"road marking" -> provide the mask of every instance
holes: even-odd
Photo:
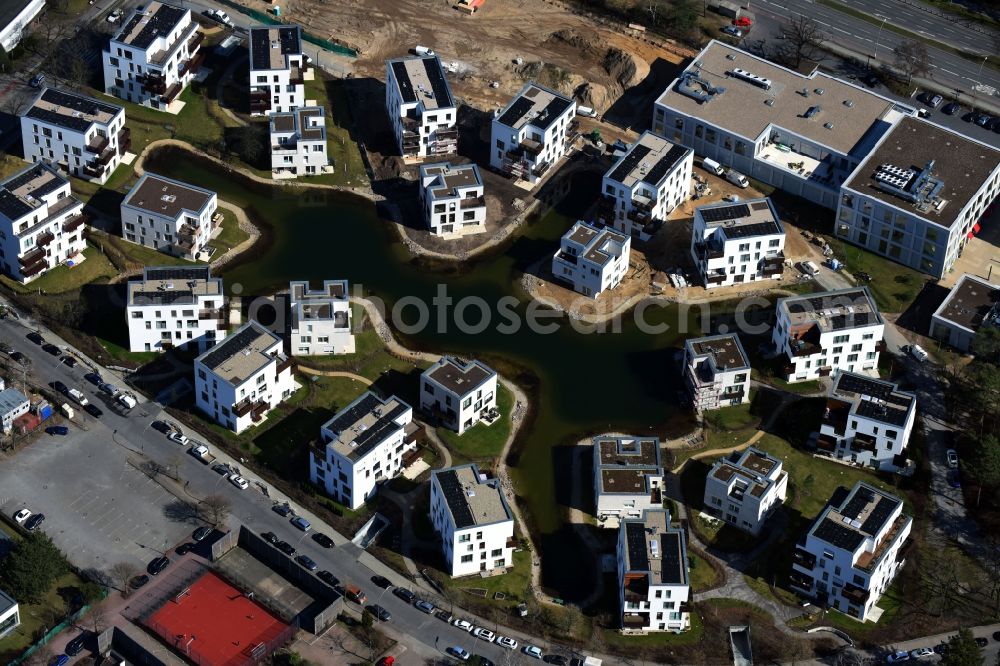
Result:
[[[959,74],[950,70],[943,68],[939,68],[941,69],[941,71],[945,72],[954,76],[960,76]]]
[[[850,35],[851,33],[841,28],[834,26],[833,25],[832,29],[836,30],[845,34]]]

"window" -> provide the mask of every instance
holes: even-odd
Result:
[[[464,563],[470,563],[474,560],[472,555],[463,555],[461,558],[461,562]]]
[[[465,543],[470,541],[471,539],[471,535],[469,534],[461,534],[458,539],[459,543]]]

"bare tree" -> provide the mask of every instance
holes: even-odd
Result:
[[[157,461],[149,459],[142,462],[139,467],[142,472],[154,480],[159,475],[166,472],[166,467]]]
[[[229,500],[222,495],[212,494],[203,499],[201,504],[203,514],[206,520],[214,525],[218,525],[225,522],[229,515],[231,508],[231,504]]]
[[[931,70],[931,58],[926,45],[922,41],[910,40],[896,46],[893,50],[895,66],[907,77],[907,84],[911,81],[913,76],[926,76]]]
[[[38,648],[28,659],[26,663],[30,666],[46,666],[51,663],[55,655],[54,651],[50,643],[46,643]]]
[[[179,467],[182,463],[181,456],[175,453],[170,458],[167,465],[167,474],[176,481],[179,480]]]
[[[127,596],[129,583],[140,571],[133,563],[126,561],[122,561],[113,565],[109,571],[109,576],[123,594]]]
[[[818,62],[826,56],[821,44],[828,38],[816,22],[802,15],[795,19],[783,29],[783,39],[781,43],[775,50],[775,56],[786,65],[794,69],[798,68],[804,60]]]
[[[85,627],[90,630],[99,635],[109,626],[108,617],[106,612],[102,606],[94,606],[86,618]]]

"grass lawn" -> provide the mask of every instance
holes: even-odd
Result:
[[[304,82],[306,99],[313,99],[326,108],[327,147],[329,160],[334,167],[334,172],[304,179],[303,183],[317,183],[335,185],[368,186],[368,180],[359,149],[350,132],[351,114],[343,82],[326,78],[322,72],[317,69],[314,80]]]
[[[743,552],[751,550],[757,544],[757,539],[751,535],[718,519],[710,520],[703,518],[699,512],[692,515],[691,526],[703,541],[722,551],[731,552]]]
[[[498,383],[497,406],[501,414],[500,419],[488,426],[480,422],[460,436],[446,427],[437,428],[437,433],[456,457],[467,461],[477,461],[498,457],[511,431],[511,415],[514,401],[513,396],[503,385]]]
[[[185,259],[173,256],[148,247],[129,242],[118,236],[96,232],[91,233],[91,242],[100,247],[104,253],[117,259],[116,263],[123,264],[125,268],[140,268],[146,266],[163,266],[190,265],[194,263]]]
[[[4,179],[30,166],[30,164],[19,157],[11,155],[4,155],[0,160],[0,179]]]
[[[505,574],[486,578],[481,578],[477,575],[452,580],[453,586],[461,590],[480,589],[487,590],[486,600],[493,602],[495,592],[505,593],[506,598],[498,603],[509,606],[526,601],[530,598],[530,567],[531,553],[527,550],[522,550],[513,554],[514,564]]]
[[[913,302],[925,284],[926,277],[917,271],[867,250],[842,241],[830,235],[828,240],[836,256],[843,259],[848,271],[852,273],[866,272],[873,278],[868,285],[881,311],[888,312],[903,312]]]
[[[119,273],[108,259],[96,247],[88,246],[84,251],[85,261],[77,266],[71,267],[61,265],[51,270],[27,285],[21,284],[5,276],[0,276],[0,282],[14,291],[21,293],[43,292],[53,294],[79,290],[82,286],[101,278],[111,278]]]
[[[643,635],[625,635],[614,629],[602,629],[604,643],[618,650],[669,648],[675,646],[693,645],[701,642],[704,634],[701,618],[696,611],[689,614],[691,627],[687,632],[680,634],[675,634],[668,632],[653,632]]]
[[[690,569],[689,576],[689,583],[693,592],[703,591],[714,587],[722,582],[722,577],[701,554],[689,548],[688,551],[688,557]]]
[[[12,661],[33,643],[37,638],[36,634],[46,627],[51,627],[72,611],[60,592],[72,588],[79,588],[83,581],[75,574],[70,572],[57,579],[39,604],[19,604],[21,624],[11,633],[0,640],[0,662],[5,663]]]
[[[131,352],[126,348],[113,342],[104,339],[96,338],[112,359],[118,360],[140,365],[144,365],[156,359],[161,355],[157,352]]]
[[[238,245],[249,238],[249,234],[239,228],[239,224],[235,214],[232,210],[220,206],[218,210],[223,216],[223,220],[221,224],[221,232],[207,244],[217,249],[217,253],[221,254]]]

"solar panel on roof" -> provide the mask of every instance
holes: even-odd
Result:
[[[532,124],[544,130],[548,128],[571,104],[569,100],[559,97],[555,97],[547,104],[538,117],[533,120]]]
[[[612,179],[619,182],[623,182],[651,151],[651,149],[643,145],[637,145],[628,153],[627,153],[615,167],[611,175]]]
[[[504,113],[500,116],[499,121],[501,124],[512,127],[533,107],[533,101],[525,96],[518,96],[508,107]]]
[[[818,538],[836,547],[850,551],[854,551],[864,540],[861,534],[838,523],[828,518],[824,518],[814,531],[814,535]]]
[[[852,520],[856,520],[857,518],[871,500],[863,491],[862,488],[851,497],[846,506],[839,512],[844,516]]]
[[[182,290],[172,290],[160,291],[156,290],[148,291],[137,291],[133,292],[133,303],[138,304],[150,304],[154,303],[168,305],[184,299],[190,300],[194,294],[189,290],[184,289]]]
[[[665,532],[661,538],[661,544],[662,578],[665,583],[679,584],[684,583],[686,563],[681,561],[681,534],[677,532]]]
[[[147,267],[145,270],[145,278],[149,280],[177,280],[182,281],[201,279],[208,279],[210,275],[210,268],[207,266],[195,267],[167,266],[169,267]]]
[[[241,351],[260,335],[262,330],[255,322],[251,321],[251,324],[236,333],[225,338],[203,357],[202,363],[213,370],[220,365]]]
[[[451,95],[444,77],[440,62],[436,56],[423,59],[423,63],[426,73],[431,85],[434,96],[438,106],[453,106]]]
[[[776,224],[772,221],[749,224],[742,224],[738,226],[726,227],[725,232],[726,236],[730,238],[744,238],[758,236],[778,234],[779,230]]]
[[[0,214],[13,221],[18,219],[31,212],[32,208],[15,195],[5,189],[0,192]]]
[[[899,500],[882,497],[878,502],[862,525],[861,530],[867,534],[874,536],[881,530],[885,523],[898,505]]]
[[[149,19],[130,44],[142,49],[148,48],[158,37],[168,35],[185,15],[186,10],[163,4],[150,16],[137,15],[133,21],[140,22],[145,18]],[[120,34],[124,36],[128,35],[130,30],[126,29]]]
[[[626,540],[629,557],[629,569],[635,571],[649,571],[649,566],[648,555],[645,542],[646,536],[646,532],[644,524],[640,522],[625,522],[626,536]]]
[[[642,180],[655,186],[687,153],[687,149],[681,146],[673,145],[665,155],[661,157],[649,172]]]
[[[718,206],[699,209],[703,219],[707,222],[717,222],[727,220],[744,218],[750,215],[749,207],[745,204],[736,204],[728,206]]]
[[[475,525],[475,520],[465,498],[465,492],[458,478],[456,470],[448,470],[437,474],[437,478],[443,494],[448,504],[458,529],[466,528]]]
[[[851,373],[843,373],[838,377],[837,387],[841,390],[867,395],[881,399],[887,398],[893,392],[893,385]]]
[[[416,95],[403,61],[393,61],[391,65],[402,99],[404,103],[411,103],[416,101]]]

